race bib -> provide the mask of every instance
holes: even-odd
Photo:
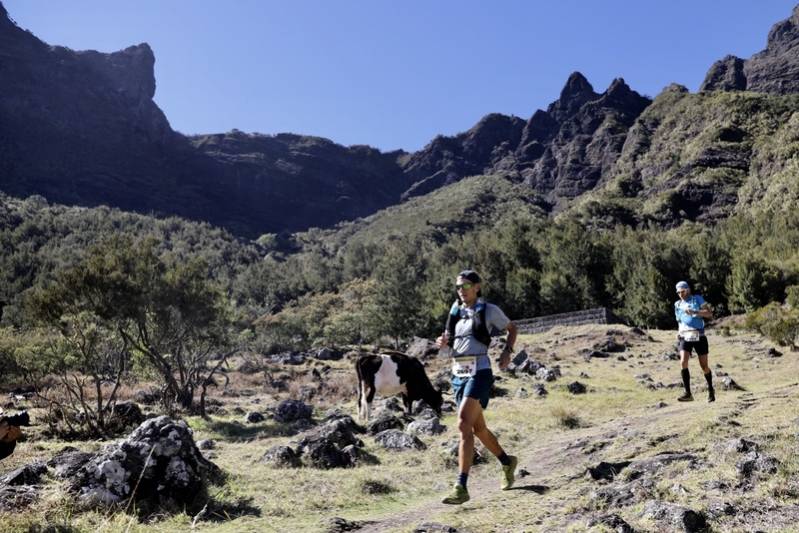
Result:
[[[699,342],[701,335],[698,330],[688,330],[681,333],[683,340],[687,342]]]
[[[474,358],[469,359],[455,360],[453,361],[452,370],[453,374],[458,377],[465,377],[474,376],[476,369],[476,362]]]

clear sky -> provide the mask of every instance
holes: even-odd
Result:
[[[790,17],[795,0],[606,0],[496,1],[479,0],[122,0],[1,0],[16,23],[50,44],[109,52],[147,41],[155,52],[156,100],[176,130],[189,134],[226,132],[234,128],[250,132],[272,133],[287,132],[323,136],[342,144],[368,144],[384,150],[418,150],[438,134],[451,135],[468,129],[491,111],[527,118],[556,99],[568,75],[578,69],[600,93],[616,77],[623,77],[634,90],[653,97],[672,81],[696,91],[711,63],[729,53],[747,58],[765,47],[768,30],[775,22]]]

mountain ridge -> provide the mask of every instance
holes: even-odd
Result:
[[[653,147],[647,131],[675,125],[675,116],[648,117],[653,101],[633,90],[619,77],[600,94],[580,72],[570,74],[558,98],[544,110],[538,109],[527,119],[495,113],[484,116],[470,129],[452,136],[438,135],[418,152],[386,151],[359,145],[346,147],[324,138],[286,133],[270,135],[237,131],[186,136],[176,132],[155,102],[154,53],[146,42],[109,54],[48,45],[16,25],[0,2],[0,178],[0,188],[13,196],[41,195],[53,202],[86,206],[107,205],[133,211],[208,221],[241,236],[300,231],[313,227],[332,227],[341,221],[357,219],[475,175],[493,175],[524,183],[544,199],[546,209],[553,216],[589,202],[612,202],[600,208],[608,223],[635,223],[645,217],[667,226],[675,221],[674,210],[664,209],[652,218],[638,206],[607,215],[628,197],[656,203],[665,190],[690,189],[672,172],[653,189],[635,177],[669,170],[667,165],[627,172],[631,151],[647,152]],[[791,58],[799,39],[797,9],[791,17],[772,26],[766,49],[747,60],[728,56],[712,66],[699,94],[738,92],[783,96],[799,92],[799,63]],[[696,205],[684,211],[691,220],[710,212],[723,216],[739,189],[727,186],[722,196],[700,189],[680,198]],[[749,157],[726,146],[709,148],[692,168],[750,170]],[[728,127],[752,139],[744,123]],[[675,158],[682,148],[673,143],[663,147]],[[692,128],[689,134],[701,140],[703,128]],[[670,85],[660,95],[683,94]],[[732,178],[738,187],[754,179]],[[756,180],[769,180],[761,172]]]

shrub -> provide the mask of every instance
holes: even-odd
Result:
[[[114,238],[92,248],[85,258],[76,265],[59,271],[52,282],[40,284],[28,293],[25,300],[26,315],[33,324],[50,327],[59,332],[61,340],[52,354],[53,364],[49,371],[56,371],[61,375],[75,373],[90,377],[98,392],[100,383],[111,380],[118,385],[132,353],[137,353],[159,376],[167,393],[163,397],[165,405],[170,410],[173,402],[186,409],[194,408],[195,393],[200,391],[199,408],[203,411],[206,388],[231,352],[230,317],[220,290],[208,278],[208,265],[198,259],[177,264],[169,263],[158,257],[155,240],[135,241],[125,238]],[[40,371],[48,372],[46,364]],[[74,394],[81,395],[79,388]]]
[[[792,285],[786,288],[786,303],[790,308],[795,310],[799,310],[799,285]]]
[[[787,309],[775,302],[773,302],[748,314],[746,320],[746,326],[759,332],[767,337],[774,342],[782,346],[790,346],[792,350],[796,350],[799,339],[799,310],[791,308]]]
[[[575,412],[562,407],[555,407],[551,409],[551,413],[558,426],[568,429],[575,429],[582,426],[582,422],[579,417]]]

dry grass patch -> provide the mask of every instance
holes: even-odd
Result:
[[[557,406],[550,409],[550,414],[554,419],[557,426],[567,429],[573,429],[581,427],[583,424],[578,415],[575,411],[559,406]]]

